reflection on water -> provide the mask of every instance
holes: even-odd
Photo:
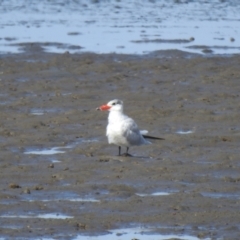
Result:
[[[131,239],[148,240],[163,240],[168,239],[189,240],[197,240],[201,239],[197,237],[186,235],[164,234],[154,233],[150,230],[152,229],[145,228],[128,228],[124,229],[121,229],[109,230],[109,234],[105,235],[97,236],[87,236],[79,235],[73,240],[91,240],[89,239],[96,240],[127,240]],[[200,238],[205,240],[210,239],[208,238]]]
[[[236,199],[240,199],[240,193],[224,193],[214,192],[216,193],[208,192],[205,192],[201,193],[203,196],[213,198],[229,198]]]
[[[195,132],[191,130],[179,130],[175,133],[186,135],[184,134],[190,134]]]
[[[72,216],[68,216],[63,214],[55,213],[47,213],[45,214],[40,214],[36,215],[32,214],[26,215],[4,215],[0,216],[0,218],[17,218],[15,219],[20,218],[34,218],[51,219],[69,219],[73,218]]]
[[[29,150],[24,152],[24,154],[28,154],[43,155],[50,155],[62,153],[65,153],[65,151],[59,149],[70,148],[72,147],[68,146],[65,146],[67,147],[54,147],[50,149],[33,150]]]
[[[82,202],[97,203],[101,201],[94,198],[91,196],[85,194],[82,196],[78,196],[80,195],[72,192],[64,191],[65,192],[57,191],[52,191],[45,194],[39,193],[32,194],[23,196],[23,201],[36,202],[34,201],[45,202],[55,202],[59,201],[74,202]]]
[[[30,110],[30,114],[33,115],[43,115],[47,113],[56,113],[61,111],[63,110],[55,108],[49,109],[40,109],[34,108]]]
[[[215,0],[210,1],[200,0],[186,1],[177,1],[157,0],[151,1],[137,0],[120,0],[122,1],[109,0],[87,1],[89,0],[69,1],[59,0],[47,1],[49,0],[38,1],[24,0],[26,1],[9,0],[7,1],[2,1],[0,7],[0,27],[1,31],[0,48],[0,52],[17,52],[27,48],[25,43],[36,42],[43,43],[39,46],[48,51],[61,52],[67,51],[72,52],[93,51],[99,53],[107,53],[111,52],[124,53],[132,53],[141,54],[156,50],[175,49],[198,53],[240,53],[240,39],[239,22],[240,2],[236,0],[223,1]]]
[[[47,149],[49,148],[44,148],[38,149],[31,147],[27,148],[29,149],[25,151],[24,154],[41,155],[52,155],[56,154],[65,153],[66,151],[62,149],[69,149],[73,148],[79,144],[90,143],[94,142],[98,142],[98,139],[94,138],[90,139],[79,138],[76,142],[72,144],[67,146],[54,147]],[[52,160],[53,162],[55,161],[53,160]],[[57,162],[59,162],[58,160]]]
[[[66,191],[63,192],[61,191],[42,192],[35,191],[37,192],[33,192],[30,194],[23,194],[22,193],[21,198],[3,199],[0,200],[0,204],[11,205],[18,204],[16,203],[23,202],[49,202],[54,204],[54,202],[64,202],[68,204],[68,206],[71,202],[74,203],[98,203],[102,202],[91,195],[93,194],[81,194],[81,196],[78,194],[72,192]]]
[[[152,196],[166,196],[172,194],[168,192],[155,192],[153,193],[148,194],[142,193],[136,193],[136,195],[141,197]]]

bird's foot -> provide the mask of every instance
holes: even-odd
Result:
[[[128,153],[123,153],[125,154],[121,154],[120,156],[127,157],[132,157],[132,155]]]

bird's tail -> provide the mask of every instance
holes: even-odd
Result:
[[[155,137],[147,135],[142,135],[143,137],[147,139],[160,140],[166,140],[163,138]]]

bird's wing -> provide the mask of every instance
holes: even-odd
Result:
[[[166,139],[147,135],[145,135],[149,132],[146,130],[139,130],[138,126],[137,125],[134,121],[133,119],[129,118],[128,119],[124,121],[123,128],[123,135],[128,138],[134,140],[132,141],[136,141],[143,142],[142,137],[148,139],[160,140],[164,140]]]
[[[131,145],[138,145],[143,144],[145,140],[143,138],[137,125],[132,118],[128,118],[124,120],[122,124],[122,133],[123,135]]]

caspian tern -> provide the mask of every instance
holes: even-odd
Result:
[[[151,144],[151,142],[147,141],[145,138],[161,140],[165,140],[162,138],[154,137],[145,135],[149,132],[146,130],[140,130],[134,120],[123,113],[123,101],[116,99],[113,100],[108,102],[108,103],[101,106],[96,109],[97,110],[105,111],[108,110],[109,112],[107,129],[106,130],[106,135],[108,139],[109,144],[113,144],[119,146],[119,157],[121,154],[121,147],[126,147],[126,152],[123,156],[132,156],[128,153],[129,147],[133,146],[137,146],[147,144]]]

